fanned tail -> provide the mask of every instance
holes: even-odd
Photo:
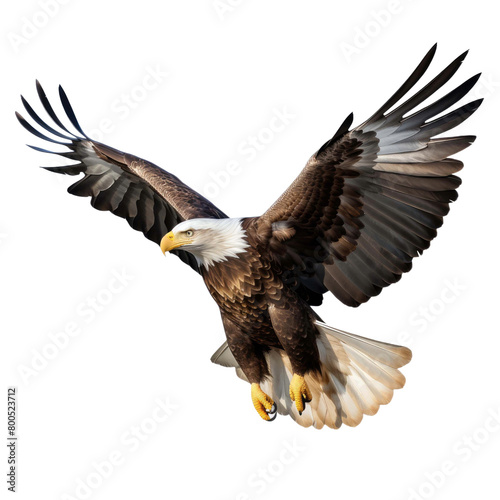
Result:
[[[316,324],[319,334],[317,341],[321,364],[321,374],[307,373],[305,379],[312,394],[312,401],[306,405],[306,410],[300,415],[288,394],[290,382],[293,374],[289,359],[284,352],[274,349],[268,353],[268,362],[272,378],[261,385],[263,390],[273,398],[280,414],[290,415],[296,422],[305,427],[312,426],[319,429],[325,425],[336,430],[343,424],[354,427],[360,423],[364,415],[375,415],[380,406],[391,402],[394,390],[404,387],[405,377],[398,369],[411,361],[411,351],[404,347],[381,342],[344,332],[317,321]]]
[[[411,351],[404,347],[377,341],[345,332],[316,321],[318,332],[317,342],[321,364],[321,373],[309,373],[304,376],[312,395],[312,401],[306,405],[305,411],[300,416],[289,396],[289,388],[293,373],[289,358],[283,350],[271,349],[266,356],[271,377],[261,384],[261,389],[273,399],[280,414],[289,415],[299,424],[305,427],[312,426],[319,429],[325,426],[336,429],[343,424],[354,427],[360,423],[364,415],[375,415],[380,406],[391,402],[394,390],[402,388],[405,383],[405,377],[398,369],[411,361]],[[238,377],[248,381],[225,343],[212,357],[213,363],[235,367]]]

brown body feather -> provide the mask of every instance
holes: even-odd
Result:
[[[289,355],[296,373],[303,374],[312,370],[319,370],[319,357],[316,345],[317,332],[314,324],[315,316],[307,303],[290,287],[283,284],[282,271],[279,266],[268,258],[267,240],[258,234],[258,218],[247,218],[241,223],[249,244],[248,251],[237,257],[232,257],[202,270],[202,275],[210,293],[220,308],[230,348],[249,381],[258,383],[268,374],[267,365],[264,355],[271,348],[284,349]]]

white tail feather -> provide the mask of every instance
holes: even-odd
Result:
[[[292,376],[290,361],[284,351],[272,350],[268,355],[271,379],[262,384],[262,389],[275,400],[279,413],[289,415],[302,426],[312,426],[320,429],[325,425],[332,428],[338,428],[343,424],[354,427],[360,423],[364,415],[374,415],[381,405],[389,403],[392,398],[394,390],[404,386],[405,378],[397,369],[409,362],[411,358],[411,351],[406,348],[369,339],[338,330],[320,322],[316,322],[319,334],[317,341],[321,364],[321,374],[306,374],[305,379],[312,394],[312,401],[306,405],[306,409],[300,416],[288,395],[288,389]]]
[[[405,379],[398,369],[411,361],[411,351],[404,347],[377,341],[341,331],[317,321],[318,337],[317,342],[321,365],[321,373],[310,373],[305,375],[306,382],[312,394],[312,401],[306,404],[306,408],[301,416],[289,396],[289,388],[293,373],[289,358],[283,350],[271,349],[266,356],[271,377],[261,384],[261,389],[273,399],[280,414],[289,415],[298,423],[305,427],[313,426],[319,429],[325,425],[337,429],[343,424],[350,426],[357,426],[365,415],[375,415],[380,406],[391,402],[394,390],[404,387]],[[234,360],[237,375],[244,380],[248,380]],[[212,361],[219,362],[214,354]],[[225,366],[230,365],[225,358]],[[216,354],[225,350],[221,348]]]

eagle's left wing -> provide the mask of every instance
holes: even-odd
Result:
[[[466,54],[462,54],[429,83],[397,107],[391,110],[423,76],[435,53],[435,45],[399,90],[365,123],[349,131],[353,115],[348,117],[334,137],[315,153],[297,178],[276,202],[258,219],[258,230],[268,238],[270,251],[283,270],[285,281],[313,306],[321,302],[322,294],[329,290],[340,300],[349,306],[356,306],[376,295],[385,287],[399,280],[402,274],[411,268],[412,259],[428,248],[449,209],[449,202],[456,200],[460,179],[453,175],[463,167],[462,162],[449,157],[469,146],[475,140],[475,136],[436,137],[463,122],[479,107],[481,100],[474,101],[441,115],[468,93],[480,76],[474,76],[452,91],[422,109],[414,109],[437,91],[455,74]]]
[[[45,123],[23,97],[22,102],[27,112],[37,125],[54,137],[49,137],[34,127],[18,113],[16,113],[21,125],[36,136],[47,141],[67,147],[69,151],[63,152],[55,152],[31,146],[35,150],[56,154],[78,162],[75,164],[56,167],[43,167],[53,172],[71,175],[83,174],[82,178],[68,188],[68,192],[78,196],[91,197],[91,204],[95,209],[108,211],[125,219],[133,229],[141,231],[148,239],[160,244],[161,238],[180,222],[193,218],[226,218],[225,214],[209,201],[181,181],[177,177],[147,161],[92,140],[82,130],[64,91],[59,87],[60,98],[67,117],[81,136],[76,135],[65,126],[55,113],[42,88],[37,81],[37,91],[43,107],[57,128]],[[192,254],[179,249],[171,251],[199,272],[198,264]]]

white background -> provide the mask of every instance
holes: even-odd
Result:
[[[485,0],[468,3],[397,0],[376,2],[221,1],[217,10],[211,0],[183,2],[47,1],[45,15],[42,1],[9,2],[2,16],[2,87],[1,100],[2,154],[0,210],[0,271],[2,386],[17,385],[19,398],[19,499],[134,498],[278,499],[285,498],[465,499],[482,492],[483,498],[499,498],[498,467],[500,456],[500,409],[498,347],[497,164],[499,83],[497,18]],[[90,208],[88,200],[69,196],[65,191],[73,179],[40,170],[37,165],[57,165],[60,160],[28,149],[24,143],[44,145],[17,124],[13,111],[21,111],[20,92],[42,114],[33,82],[38,78],[58,111],[57,85],[62,83],[85,131],[113,146],[146,158],[168,169],[201,192],[213,192],[212,200],[231,216],[260,215],[300,171],[308,157],[333,134],[350,111],[360,124],[403,82],[434,42],[440,45],[426,81],[467,48],[472,51],[446,91],[481,70],[485,75],[470,98],[487,97],[481,109],[451,134],[477,134],[477,143],[457,156],[465,162],[459,196],[430,250],[415,262],[413,271],[367,304],[352,310],[329,296],[319,311],[328,324],[363,335],[412,347],[414,359],[404,370],[408,384],[374,417],[366,417],[358,428],[306,430],[281,415],[271,424],[262,421],[252,407],[249,387],[230,370],[211,364],[209,357],[225,339],[218,311],[198,275],[134,231],[123,220]],[[257,155],[242,152],[248,138],[266,128],[277,109],[294,116]],[[54,338],[72,325],[80,332],[54,353]],[[118,293],[106,291],[115,273],[126,273],[128,282]],[[176,407],[162,423],[157,397]],[[108,303],[92,317],[87,302],[92,296]],[[110,455],[120,462],[97,473],[94,464],[109,461]],[[221,173],[232,160],[239,166],[229,180]],[[131,438],[135,427],[142,428],[143,442]],[[6,472],[6,448],[2,445],[1,470]],[[132,104],[125,105],[123,95],[132,96]],[[146,78],[155,69],[158,81]],[[346,56],[347,44],[357,51]]]

